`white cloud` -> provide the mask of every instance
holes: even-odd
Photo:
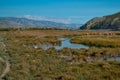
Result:
[[[79,24],[83,23],[82,19],[83,21],[83,15],[82,17],[80,16],[70,16],[69,19],[72,23],[79,23]]]
[[[70,15],[69,20],[74,23],[84,24],[85,23],[92,18],[94,17],[92,16],[71,16]]]
[[[38,20],[51,21],[61,23],[66,23],[67,24],[71,22],[71,19],[67,18],[54,18],[41,16],[37,16],[25,15],[24,17],[29,19]]]
[[[50,21],[60,23],[66,23],[64,24],[75,23],[82,24],[89,20],[90,18],[87,16],[70,16],[67,18],[55,18],[51,17],[39,16],[25,15],[24,17],[29,19],[38,20]]]

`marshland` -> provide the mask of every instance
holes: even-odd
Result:
[[[10,65],[9,66],[10,69],[4,77],[2,77],[3,79],[8,80],[120,80],[120,32],[118,31],[109,31],[105,32],[99,31],[90,31],[86,30],[82,31],[78,30],[59,30],[50,29],[52,30],[47,29],[41,30],[40,29],[36,30],[28,29],[19,30],[15,29],[17,30],[1,30],[0,33],[0,38],[3,40],[0,40],[0,75],[2,75],[7,66],[6,63],[7,61]],[[87,47],[68,47],[66,46],[56,50],[55,46],[59,46],[64,44],[61,43],[63,43],[61,39],[60,38],[64,39],[63,40],[67,38],[69,42],[69,43],[77,45],[83,45]],[[42,48],[42,45],[51,45],[53,46],[46,49]]]

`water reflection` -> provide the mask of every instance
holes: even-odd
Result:
[[[90,47],[80,44],[76,44],[70,43],[71,38],[58,38],[58,40],[61,40],[61,45],[59,45],[55,46],[50,44],[40,44],[39,46],[44,49],[45,49],[45,50],[53,47],[58,50],[59,50],[66,47],[68,48],[72,48],[75,49],[73,48],[78,49],[83,48],[88,49]]]
[[[120,56],[116,56],[118,57],[114,57],[108,58],[108,61],[120,61]]]

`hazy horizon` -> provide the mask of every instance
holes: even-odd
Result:
[[[0,1],[0,17],[25,17],[31,19],[45,20],[52,21],[60,22],[65,23],[77,23],[82,24],[94,17],[99,17],[116,13],[120,11],[120,1],[118,0],[115,1],[111,0],[100,0],[102,1],[96,0],[35,0],[3,0],[5,1]]]

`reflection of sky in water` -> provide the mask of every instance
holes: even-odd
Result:
[[[111,57],[113,58],[108,58],[108,61],[120,61],[120,57]]]
[[[65,47],[78,49],[83,48],[88,49],[90,47],[80,44],[76,44],[70,43],[70,39],[72,38],[60,38],[58,39],[62,41],[60,46],[54,46],[49,44],[41,45],[39,46],[46,50],[47,49],[53,47],[58,50],[64,48]]]
[[[90,47],[80,44],[76,44],[70,43],[71,38],[59,38],[57,39],[62,41],[60,46],[56,46],[49,44],[40,44],[39,47],[44,48],[42,49],[46,50],[53,47],[58,50],[59,50],[66,47],[76,49],[84,48],[87,49]],[[115,57],[107,58],[107,61],[120,61],[120,57],[118,56],[119,57]],[[97,60],[100,62],[105,60],[103,59],[105,58],[101,58]]]
[[[106,59],[105,61],[103,57],[102,57],[99,59],[98,60],[99,62],[106,61],[116,61],[120,62],[120,56],[116,56],[114,57],[106,58]]]

